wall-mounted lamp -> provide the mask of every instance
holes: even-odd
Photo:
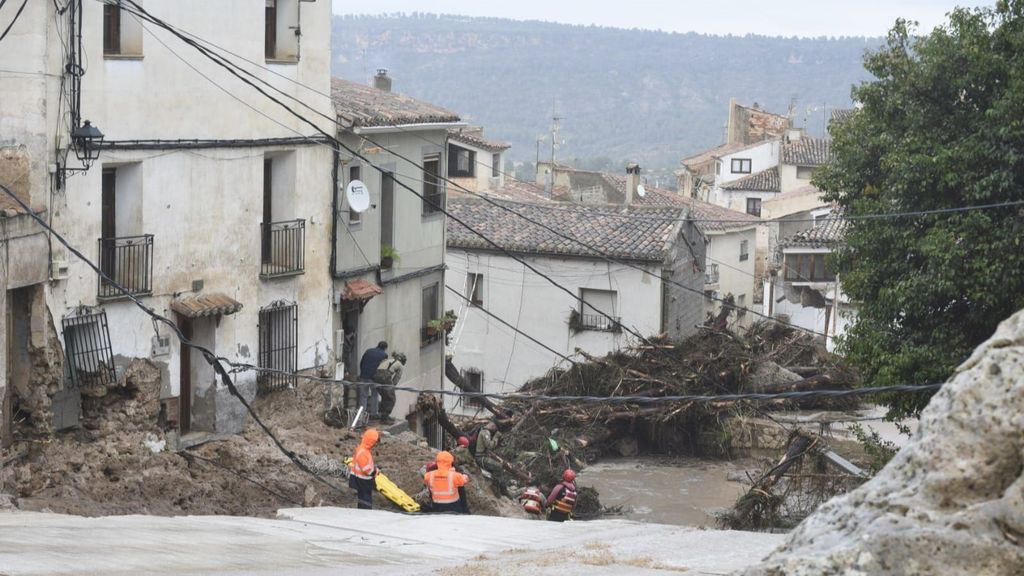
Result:
[[[81,172],[86,172],[98,158],[100,153],[100,146],[104,139],[104,134],[93,125],[89,120],[85,120],[82,125],[72,130],[71,135],[71,143],[82,166],[77,168],[71,168],[57,164],[58,189],[63,189],[68,173]]]

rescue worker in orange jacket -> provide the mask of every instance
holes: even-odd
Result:
[[[464,513],[464,508],[458,489],[466,485],[469,480],[469,476],[453,470],[454,457],[450,452],[440,451],[436,458],[437,469],[424,473],[424,483],[430,491],[434,512],[447,512]]]
[[[550,493],[546,501],[545,506],[551,510],[548,516],[548,520],[558,522],[562,522],[569,518],[576,502],[577,496],[577,489],[575,483],[576,473],[571,469],[566,469],[563,473],[563,481],[555,486]]]
[[[378,471],[373,458],[371,450],[379,442],[380,434],[374,427],[364,431],[361,442],[354,454],[350,467],[349,485],[357,490],[358,509],[372,509],[372,495],[375,488],[375,477]]]

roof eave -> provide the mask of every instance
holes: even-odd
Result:
[[[413,131],[444,130],[452,128],[464,127],[467,123],[460,121],[450,121],[448,122],[419,122],[383,125],[357,126],[352,127],[352,132],[356,134],[367,134],[384,133],[397,131],[406,132]]]

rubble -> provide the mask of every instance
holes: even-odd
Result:
[[[355,506],[355,497],[344,481],[335,481],[338,491],[328,488],[297,468],[273,446],[268,437],[251,421],[245,433],[177,452],[167,449],[165,431],[158,426],[160,369],[145,360],[135,360],[113,386],[91,388],[83,398],[82,428],[45,437],[32,435],[20,438],[11,448],[0,454],[0,494],[7,493],[18,509],[92,516],[124,514],[174,515],[191,514],[215,514],[272,517],[282,508],[306,505]],[[259,397],[253,406],[288,448],[310,461],[337,463],[352,454],[357,443],[357,433],[332,428],[314,416],[324,394],[319,384],[300,380],[298,387]],[[410,432],[393,437],[385,436],[375,452],[377,462],[406,492],[415,493],[423,486],[416,469],[434,458],[435,451],[419,444],[420,438]],[[493,495],[484,481],[468,491],[474,514],[515,515],[519,512]],[[379,495],[374,499],[377,507],[396,510]]]
[[[871,480],[855,490],[822,506],[790,535],[785,545],[769,556],[760,566],[746,570],[746,576],[870,574],[874,575],[999,574],[1024,574],[1024,481],[1022,461],[1024,417],[1024,311],[1020,311],[1002,323],[991,338],[976,349],[923,411],[918,430],[909,443]]]

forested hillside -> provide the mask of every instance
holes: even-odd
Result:
[[[512,158],[533,161],[537,136],[546,135],[541,158],[549,156],[552,111],[563,118],[558,160],[580,159],[588,165],[617,164],[627,159],[641,162],[647,173],[674,168],[680,157],[722,142],[730,96],[747,105],[754,103],[784,114],[792,105],[795,121],[820,135],[824,116],[835,107],[850,107],[850,86],[868,77],[861,64],[864,51],[880,44],[879,38],[814,39],[717,36],[578,26],[531,21],[416,14],[380,16],[336,16],[334,22],[334,74],[357,81],[369,81],[377,67],[387,68],[394,79],[394,89],[454,109],[470,122],[485,125],[489,136],[513,143]]]

